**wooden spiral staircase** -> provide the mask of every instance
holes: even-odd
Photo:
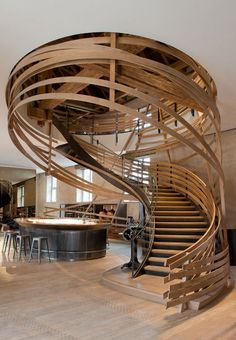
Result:
[[[170,272],[169,267],[166,266],[166,260],[173,255],[177,254],[181,251],[186,249],[192,245],[203,236],[209,226],[209,222],[205,215],[196,206],[192,201],[185,196],[175,191],[169,187],[162,186],[158,186],[158,195],[154,199],[154,205],[155,231],[154,240],[151,252],[144,267],[144,273],[146,274],[162,276],[167,276]]]
[[[200,64],[184,53],[173,47],[150,39],[119,33],[102,32],[76,35],[64,38],[40,47],[29,53],[17,63],[10,74],[6,92],[7,103],[9,110],[9,133],[13,142],[21,152],[45,172],[74,187],[93,193],[95,197],[100,197],[119,200],[133,198],[144,204],[146,211],[146,220],[143,227],[143,239],[138,240],[143,249],[141,263],[132,273],[134,278],[142,274],[161,275],[167,286],[164,296],[167,308],[180,305],[182,309],[187,308],[198,298],[200,307],[217,297],[227,286],[229,274],[229,261],[225,219],[224,176],[221,165],[220,116],[216,104],[216,86],[210,75]],[[61,155],[82,167],[93,170],[114,188],[88,182],[63,165]],[[111,150],[109,145],[104,146],[99,140],[102,135],[114,136],[115,144],[119,144],[119,135],[127,136],[118,153]],[[149,156],[151,160],[148,165],[142,160]]]
[[[187,308],[201,308],[218,296],[228,284],[229,265],[228,258],[228,248],[221,245],[222,235],[220,231],[221,215],[208,188],[200,178],[185,168],[173,164],[159,163],[151,168],[153,172],[157,165],[157,176],[159,183],[156,188],[152,201],[152,223],[144,226],[144,237],[139,243],[145,250],[141,264],[133,273],[133,278],[142,274],[163,277],[165,283],[169,284],[168,290],[164,294],[167,307],[180,305],[180,310]]]

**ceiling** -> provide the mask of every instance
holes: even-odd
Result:
[[[37,172],[33,169],[20,168],[10,167],[2,167],[1,165],[0,170],[0,179],[5,179],[3,180],[9,181],[13,184],[14,184],[25,181],[26,180],[35,177],[36,173]]]
[[[22,0],[0,0],[0,104],[1,126],[0,153],[0,166],[16,166],[30,168],[37,168],[15,148],[8,136],[7,127],[7,109],[5,99],[5,89],[9,73],[18,60],[32,50],[45,43],[65,36],[87,32],[119,32],[140,35],[164,42],[177,48],[190,55],[207,69],[215,81],[218,91],[217,103],[221,113],[223,130],[231,129],[236,127],[236,71],[235,63],[236,57],[236,25],[235,21],[236,5],[236,0],[151,0],[147,1],[139,0],[122,0],[118,1],[104,0],[47,0],[42,1]]]

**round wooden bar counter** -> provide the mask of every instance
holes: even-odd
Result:
[[[20,229],[21,234],[28,234],[32,237],[36,237],[43,236],[48,238],[51,258],[55,259],[71,261],[78,260],[82,260],[95,259],[103,257],[106,255],[106,244],[108,223],[99,223],[95,219],[94,221],[78,219],[47,219],[28,218],[24,219],[19,219]],[[46,254],[46,249],[42,248],[42,252]]]

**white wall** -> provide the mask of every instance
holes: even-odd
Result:
[[[61,203],[62,204],[64,203],[71,204],[76,202],[76,189],[60,181],[57,181],[57,201],[53,203],[50,203],[46,202],[46,177],[45,173],[42,173],[37,175],[36,186],[37,184],[36,203],[36,212],[37,216],[40,216],[44,214],[45,209],[46,205],[48,207],[52,207],[59,208]],[[54,215],[58,217],[58,214]]]
[[[43,215],[46,207],[50,207],[59,208],[61,204],[76,204],[76,188],[66,184],[58,180],[57,183],[57,201],[52,203],[46,202],[46,177],[45,173],[37,174],[36,187],[37,185],[36,204],[36,213],[38,216]],[[111,184],[107,182],[97,174],[93,172],[93,182],[101,187],[106,188],[113,190],[115,189]],[[107,197],[98,196],[96,199],[96,202],[102,202],[111,204],[114,203],[118,203],[118,200]],[[73,166],[68,168],[71,172],[75,173],[76,167]],[[58,217],[58,214],[54,215]]]
[[[236,230],[236,129],[225,132],[222,133],[222,137],[223,159],[223,169],[225,177],[225,188],[226,210],[227,215],[226,224],[228,229],[232,228]]]

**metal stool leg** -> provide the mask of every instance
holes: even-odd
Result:
[[[9,233],[8,235],[6,231],[4,234],[4,238],[2,251],[5,252],[6,252],[8,240],[9,238]]]
[[[9,234],[9,238],[8,251],[8,257],[10,252],[12,240],[12,236],[13,235]]]
[[[38,263],[41,263],[41,239],[39,239],[38,242]]]
[[[31,249],[31,241],[30,236],[27,238],[28,240],[29,249]]]
[[[19,249],[18,260],[22,259],[21,258],[22,246],[22,237],[17,238],[19,239]]]
[[[31,261],[32,257],[34,244],[35,240],[33,240],[31,246],[30,254],[29,259],[29,263]]]
[[[4,236],[2,248],[2,252],[4,252],[5,245],[7,237],[7,234],[8,233],[4,232]]]
[[[13,254],[13,259],[18,251],[18,236],[14,236],[13,234],[12,238],[13,244],[14,253]],[[19,242],[20,244],[20,240],[19,238]]]
[[[23,242],[24,252],[25,258],[27,253],[26,252],[26,239],[27,238],[23,237]]]
[[[46,244],[48,255],[49,262],[51,262],[50,256],[48,243],[48,239],[46,239],[45,238]]]
[[[5,251],[3,252],[6,252],[8,247],[8,243],[10,242],[10,234],[7,234],[7,238],[5,246]]]
[[[13,235],[13,243],[14,253],[16,251],[17,252],[18,251],[17,246],[17,236],[19,235]]]

